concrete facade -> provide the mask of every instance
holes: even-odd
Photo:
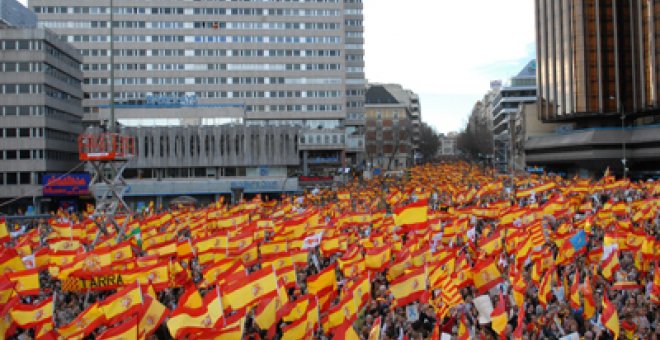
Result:
[[[309,129],[341,130],[345,136],[343,145],[327,145],[319,149],[322,157],[330,146],[338,158],[349,164],[359,164],[364,150],[364,96],[365,90],[362,0],[248,1],[187,1],[115,0],[113,13],[114,87],[115,115],[121,124],[128,126],[217,125],[245,120],[252,125],[294,125]],[[31,0],[28,5],[37,13],[41,26],[50,28],[73,44],[83,54],[84,94],[83,107],[86,121],[102,121],[108,119],[110,99],[110,3],[106,0]],[[160,105],[162,99],[177,102],[174,108]]]
[[[399,84],[369,84],[366,97],[367,121],[366,119],[367,158],[372,167],[381,168],[386,170],[403,169],[414,164],[414,158],[420,138],[421,114],[421,109],[418,96],[414,92],[405,89]]]
[[[31,202],[35,198],[41,196],[42,174],[52,172],[67,172],[79,164],[77,150],[77,136],[82,130],[82,111],[80,103],[84,94],[81,89],[82,75],[80,68],[81,57],[75,49],[48,30],[33,28],[2,28],[0,32],[0,67],[2,72],[0,78],[0,160],[0,199],[23,197]]]

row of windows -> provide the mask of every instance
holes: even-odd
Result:
[[[81,83],[81,81],[58,69],[47,63],[35,62],[6,62],[4,63],[0,63],[0,71],[9,73],[14,72],[44,72],[49,75],[59,80],[72,85],[77,86]]]
[[[210,91],[206,92],[194,92],[198,98],[339,98],[340,91]],[[85,99],[109,99],[110,97],[108,92],[95,92],[91,91],[84,94]],[[120,93],[115,93],[115,97],[122,99],[138,99],[146,97],[140,93],[122,92]]]
[[[35,173],[27,172],[9,172],[5,173],[0,173],[0,185],[28,185],[33,183],[35,178],[33,177],[39,177],[33,174]]]
[[[78,69],[80,64],[81,63],[77,60],[68,55],[59,49],[55,47],[49,43],[45,43],[45,50],[47,54],[49,54],[57,59],[74,68]]]
[[[44,128],[17,128],[11,127],[13,128],[0,128],[0,138],[40,138],[44,136]]]
[[[190,12],[181,7],[153,7],[149,8],[141,7],[121,7],[113,9],[115,14],[141,14],[164,15],[176,15],[191,14],[198,15],[202,14],[209,15],[232,15],[255,16],[304,16],[308,17],[319,16],[339,16],[341,11],[332,9],[305,9],[289,8],[285,9],[249,8],[195,8]],[[72,7],[60,6],[34,6],[32,10],[36,13],[53,14],[109,14],[109,7],[98,7],[76,6]]]
[[[72,124],[80,124],[81,118],[73,114],[61,111],[57,109],[47,106],[17,106],[7,105],[5,106],[0,106],[0,115],[5,116],[45,116],[49,118],[52,118]]]
[[[0,40],[0,50],[41,50],[44,46],[43,42],[40,40],[29,40]],[[79,62],[62,51],[55,47],[51,44],[46,42],[45,44],[45,49],[46,53],[51,55],[62,61],[66,64],[76,68],[78,68]]]
[[[342,126],[340,120],[247,120],[246,123],[249,126],[292,126],[305,127],[311,129],[336,129]]]
[[[226,36],[187,36],[182,40],[183,36],[175,36],[178,40],[175,41],[182,41],[190,42],[192,37],[194,42],[211,42],[234,43],[287,43],[294,44],[292,43],[323,44],[336,44],[341,43],[341,37],[337,36],[309,36],[305,37],[293,36],[256,36],[258,35],[234,36],[228,35]]]
[[[265,30],[338,30],[342,27],[340,23],[325,23],[321,22],[313,23],[281,22],[259,22],[255,21],[239,22],[211,21],[196,21],[192,22],[176,21],[114,21],[113,28],[136,29],[198,29],[202,28],[217,29]],[[101,20],[82,21],[54,20],[45,20],[38,23],[39,27],[55,29],[62,28],[105,28],[109,27],[109,21]]]
[[[5,150],[0,152],[0,159],[7,160],[44,160],[44,150]]]
[[[114,35],[114,42],[166,42],[170,43],[177,42],[195,42],[199,43],[208,42],[237,43],[265,43],[282,44],[286,43],[309,44],[337,44],[341,43],[341,37],[337,36],[309,36],[305,37],[295,36],[258,36],[254,35],[236,36],[228,35],[224,36],[198,36],[168,35]],[[107,35],[68,35],[65,40],[72,43],[77,42],[109,42],[111,36]]]
[[[53,140],[57,140],[69,142],[75,142],[77,138],[76,134],[61,131],[48,128],[2,128],[0,131],[0,137],[5,138],[44,138]]]
[[[341,55],[341,50],[328,50],[324,49],[318,50],[275,49],[201,49],[190,50],[186,49],[114,49],[115,56],[198,56],[229,57],[233,56],[246,57],[336,57]],[[81,49],[80,51],[83,56],[110,56],[109,50],[105,49]],[[346,60],[362,60],[363,56],[349,55]]]
[[[42,40],[0,40],[0,49],[5,50],[42,50]]]
[[[342,105],[334,104],[301,105],[285,105],[247,105],[246,107],[248,112],[340,112],[342,109]]]
[[[126,71],[136,70],[159,71],[179,70],[194,71],[222,70],[235,71],[283,71],[288,70],[311,71],[335,71],[341,69],[341,64],[334,63],[312,64],[273,64],[252,63],[248,64],[119,64],[115,65],[115,70]],[[104,71],[109,69],[109,64],[99,64],[87,63],[81,66],[83,71]]]

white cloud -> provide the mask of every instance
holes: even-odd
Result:
[[[398,83],[427,97],[426,102],[438,102],[437,98],[427,98],[434,95],[444,97],[454,95],[458,96],[475,95],[472,100],[466,100],[460,112],[448,112],[449,106],[453,110],[460,106],[455,103],[443,107],[442,101],[433,107],[424,106],[425,98],[421,96],[423,120],[428,120],[441,131],[456,130],[459,126],[445,127],[440,115],[456,123],[459,119],[447,115],[467,115],[474,102],[486,92],[490,80],[511,77],[530,55],[530,46],[535,40],[533,2],[528,0],[473,0],[451,1],[408,0],[404,2],[396,0],[364,0],[365,24],[366,73],[369,81]]]

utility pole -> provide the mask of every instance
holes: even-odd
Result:
[[[110,18],[109,22],[110,28],[110,80],[110,117],[108,123],[108,132],[116,132],[115,111],[115,103],[114,99],[115,95],[115,89],[114,56],[114,11],[113,0],[110,0]]]

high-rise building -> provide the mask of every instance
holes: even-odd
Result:
[[[505,172],[509,170],[514,163],[511,156],[512,136],[511,123],[515,118],[521,104],[535,102],[536,98],[536,61],[532,60],[515,76],[511,78],[509,83],[498,89],[492,103],[492,117],[494,161],[496,167],[501,171]]]
[[[0,5],[3,9],[0,16],[0,66],[1,74],[0,79],[0,201],[12,201],[0,210],[8,214],[16,207],[39,206],[45,193],[43,192],[44,178],[59,178],[60,174],[75,170],[78,161],[77,148],[77,136],[82,130],[82,73],[80,69],[81,57],[76,49],[49,30],[29,26],[36,23],[34,14],[14,0],[1,0]],[[49,193],[58,196],[46,198],[52,202],[66,198],[67,191]]]
[[[660,2],[644,0],[587,0],[565,1],[536,0],[537,67],[538,83],[538,118],[544,122],[561,123],[556,134],[536,138],[525,145],[527,162],[559,169],[600,171],[608,166],[621,174],[629,167],[633,171],[644,171],[658,169],[660,150],[657,146],[660,141],[660,129],[651,125],[660,123],[660,65],[657,56],[660,51],[658,40],[660,17]]]
[[[367,117],[366,122],[367,160],[374,167],[389,170],[405,168],[414,164],[416,153],[420,139],[421,112],[418,94],[404,88],[398,84],[368,84],[365,104]]]
[[[28,5],[37,13],[40,25],[51,29],[75,46],[83,56],[84,96],[82,104],[86,120],[103,122],[111,117],[112,110],[119,124],[131,126],[216,125],[228,122],[244,121],[249,125],[294,125],[315,133],[314,142],[300,139],[301,159],[321,157],[338,160],[336,166],[359,163],[364,149],[364,95],[365,91],[362,0],[324,0],[284,1],[275,0],[227,1],[205,1],[91,0],[82,2],[74,0],[31,0]],[[341,142],[332,140],[339,134],[343,135]]]

